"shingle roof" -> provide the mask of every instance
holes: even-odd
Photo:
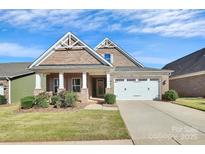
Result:
[[[34,72],[32,71],[27,69],[27,67],[32,63],[24,62],[18,62],[16,63],[0,63],[0,78],[4,78],[8,77],[9,78],[17,77],[19,76],[29,74]]]
[[[93,69],[91,68],[104,69],[102,68],[106,69],[110,69],[110,67],[105,65],[95,64],[55,64],[57,65],[53,64],[49,65],[49,64],[47,65],[42,65],[36,66],[31,68],[31,70],[40,69],[44,70],[51,69],[51,70],[54,69]]]
[[[170,69],[175,71],[172,74],[172,76],[184,75],[185,74],[192,73],[196,72],[203,71],[205,70],[205,48],[203,48],[193,53],[183,57],[164,66],[163,69]]]
[[[171,70],[160,69],[154,68],[144,67],[130,66],[119,66],[115,68],[115,71],[159,71],[172,72]]]

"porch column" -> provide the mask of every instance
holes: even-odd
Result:
[[[64,73],[60,72],[59,75],[59,89],[64,89]]]
[[[110,74],[108,73],[106,74],[107,80],[106,79],[107,83],[107,87],[105,88],[111,88],[110,83]]]
[[[83,89],[87,89],[87,72],[83,72],[82,76],[83,80],[82,83],[82,87]]]
[[[35,76],[35,89],[38,89],[36,90],[41,89],[42,89],[41,86],[41,77],[39,73],[36,73]]]
[[[82,75],[82,86],[81,91],[80,98],[82,102],[87,103],[88,101],[89,96],[88,92],[87,83],[87,72],[83,72]]]
[[[33,93],[35,96],[38,95],[43,92],[43,90],[41,84],[41,74],[37,73],[35,75],[35,86],[34,93]]]

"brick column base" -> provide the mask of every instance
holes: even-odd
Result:
[[[65,91],[65,89],[58,89],[58,93],[63,92],[61,91]]]
[[[36,96],[39,95],[41,93],[45,91],[42,89],[35,89],[33,93],[35,97]]]
[[[80,99],[82,102],[83,103],[88,103],[88,97],[89,99],[88,92],[88,88],[81,88]]]
[[[107,93],[114,93],[112,89],[110,88],[106,88],[105,91]]]

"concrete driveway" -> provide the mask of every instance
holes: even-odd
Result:
[[[134,144],[205,144],[205,112],[200,111],[186,107],[181,106],[170,103],[165,102],[151,101],[118,101],[118,105],[122,116],[133,140]]]

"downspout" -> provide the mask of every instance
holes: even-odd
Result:
[[[9,87],[8,85],[8,104],[11,104],[11,80],[7,77]]]

